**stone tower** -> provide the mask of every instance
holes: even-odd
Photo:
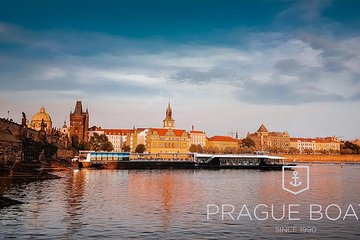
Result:
[[[77,100],[74,112],[70,112],[70,135],[72,139],[77,138],[77,139],[79,143],[80,144],[88,142],[89,126],[89,117],[88,108],[84,113],[82,107],[82,102]]]
[[[164,120],[163,121],[163,127],[169,129],[171,129],[175,127],[174,122],[175,124],[175,120],[172,117],[172,110],[170,105],[170,101],[168,104],[168,106],[166,110],[166,116]]]

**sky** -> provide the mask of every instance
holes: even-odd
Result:
[[[69,123],[69,112],[73,111],[77,100],[82,100],[84,108],[89,108],[90,124],[107,128],[161,127],[167,105],[171,101],[176,127],[189,130],[193,124],[196,129],[205,131],[209,135],[226,135],[237,132],[242,138],[249,132],[255,132],[262,123],[271,131],[286,131],[293,137],[321,137],[334,135],[343,139],[360,138],[360,1],[287,1],[183,0],[179,1],[145,0],[118,1],[0,0],[0,117],[7,117],[9,111],[12,119],[20,123],[22,110],[31,118],[43,105],[51,116],[54,127],[61,127],[65,119]]]

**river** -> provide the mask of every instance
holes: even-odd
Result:
[[[0,209],[0,238],[71,239],[87,239],[91,238],[114,239],[144,238],[149,239],[280,239],[301,239],[305,238],[316,239],[360,239],[360,222],[356,218],[360,218],[360,165],[314,164],[309,166],[310,172],[310,189],[296,195],[290,193],[282,189],[282,171],[234,170],[77,170],[54,173],[62,179],[24,183],[14,183],[9,180],[1,183],[6,186],[4,196],[26,202],[22,204]],[[311,203],[316,211],[313,216],[316,220],[311,220],[309,216],[309,207]],[[275,220],[271,215],[279,219],[284,209],[286,213],[282,220]],[[258,205],[257,218],[254,214],[254,208]],[[221,214],[222,208],[226,209],[225,214]]]

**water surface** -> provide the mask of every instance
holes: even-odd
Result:
[[[56,172],[62,179],[27,183],[18,183],[6,182],[5,186],[12,186],[5,190],[4,195],[25,202],[25,204],[0,209],[0,237],[9,237],[45,239],[53,238],[58,239],[120,238],[189,239],[225,239],[234,238],[257,239],[276,239],[280,238],[297,239],[307,238],[312,239],[360,239],[359,222],[354,217],[335,221],[324,219],[320,221],[309,221],[308,206],[313,203],[320,204],[325,207],[335,202],[345,210],[349,204],[354,205],[357,214],[360,218],[360,165],[345,165],[347,166],[319,164],[310,166],[311,180],[310,190],[297,195],[291,194],[281,189],[281,171],[231,170],[86,170],[63,172]],[[281,216],[283,204],[300,204],[301,221],[277,220],[270,219],[262,221],[245,217],[233,220],[227,215],[223,220],[221,214],[212,216],[207,221],[207,204],[214,204],[221,207],[224,203],[235,206],[234,216],[237,216],[243,205],[247,205],[251,211],[257,204],[275,205],[275,216]],[[316,228],[316,233],[278,233],[276,227],[307,226]],[[330,216],[336,216],[336,211],[329,211]]]

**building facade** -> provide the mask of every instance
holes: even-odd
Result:
[[[104,129],[104,133],[112,144],[113,145],[114,151],[121,152],[124,145],[128,146],[130,147],[130,151],[134,151],[133,145],[134,137],[134,130],[130,129]]]
[[[163,128],[149,128],[147,132],[146,141],[146,152],[153,154],[162,153],[188,153],[189,143],[189,137],[188,133],[184,130],[180,129],[175,129],[175,121],[172,117],[172,109],[169,102],[166,112],[166,115],[163,121]]]
[[[317,138],[315,139],[316,145],[316,151],[319,153],[335,153],[340,152],[340,141],[338,138],[334,137],[326,137],[324,138]]]
[[[249,133],[248,132],[247,137],[251,138],[255,143],[255,145],[256,149],[261,151],[276,150],[283,151],[287,152],[289,150],[290,146],[290,138],[288,133],[286,132],[269,132],[263,123],[255,133]]]
[[[314,139],[308,138],[290,138],[290,146],[291,148],[295,148],[299,150],[301,154],[308,151],[313,152],[317,151],[316,150],[316,143]]]
[[[133,148],[134,130],[130,129],[104,129],[100,127],[99,127],[94,126],[89,129],[89,140],[96,132],[99,136],[100,135],[104,134],[108,139],[109,143],[110,141],[113,147],[113,151],[120,152],[121,152],[124,145],[129,146],[130,150],[134,150]]]
[[[206,133],[203,131],[199,131],[194,129],[194,126],[192,126],[192,130],[190,131],[189,132],[189,148],[192,145],[202,145],[200,146],[205,147],[206,143]]]
[[[76,139],[80,144],[88,142],[89,136],[89,113],[87,108],[85,112],[84,113],[82,106],[82,102],[77,100],[74,112],[70,112],[70,134],[73,141]]]
[[[229,136],[215,136],[208,138],[206,142],[206,147],[209,149],[215,149],[219,151],[220,152],[224,152],[224,151],[233,149],[234,150],[239,148],[239,143],[241,142],[237,139],[233,138]]]
[[[153,154],[162,153],[189,153],[188,146],[189,140],[188,135],[185,130],[177,129],[154,128],[150,128],[147,135],[146,144],[146,152]]]
[[[149,128],[136,128],[134,131],[133,141],[132,148],[135,152],[137,145],[142,144],[146,147],[146,143],[147,137],[149,130]]]
[[[334,137],[329,137],[321,138],[317,137],[319,138],[291,138],[290,141],[290,147],[296,148],[297,149],[302,153],[336,153],[340,152],[340,141],[338,138]]]

